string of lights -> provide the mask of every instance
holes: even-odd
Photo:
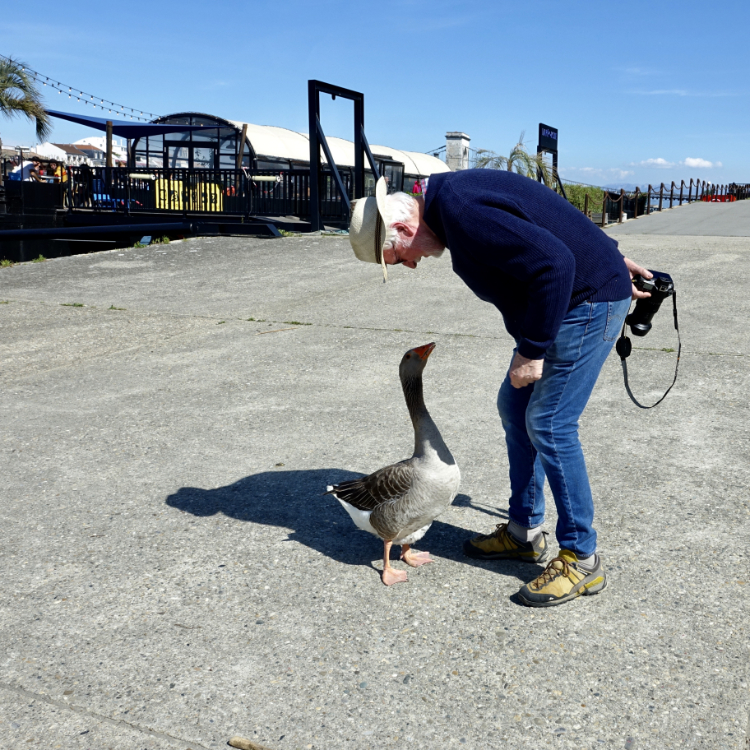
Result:
[[[82,102],[86,105],[90,105],[95,109],[101,109],[104,113],[115,114],[119,115],[126,119],[148,122],[157,118],[157,114],[125,106],[105,98],[95,96],[78,88],[70,86],[40,73],[28,67],[21,68],[28,73],[41,89],[49,87],[57,91],[59,96],[67,94],[69,99],[74,99],[78,102]],[[0,54],[1,59],[9,61],[12,59]]]

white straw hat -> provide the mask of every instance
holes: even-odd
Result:
[[[352,205],[352,214],[349,229],[349,239],[356,257],[360,260],[365,262],[378,263],[382,266],[384,283],[387,279],[387,269],[383,256],[383,248],[386,238],[386,229],[389,225],[389,219],[386,206],[387,183],[384,177],[380,177],[376,185],[376,196],[357,199]]]

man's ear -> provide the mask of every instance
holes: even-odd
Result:
[[[412,227],[408,224],[403,222],[394,222],[391,226],[400,234],[408,238],[413,237],[417,231]]]

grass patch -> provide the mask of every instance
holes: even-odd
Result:
[[[134,248],[144,248],[148,246],[147,244],[142,243],[139,241],[132,246]]]
[[[676,351],[674,348],[662,348],[661,351],[669,353],[672,353]]]
[[[62,307],[63,306],[77,307],[81,308],[85,306],[83,303],[60,303]]]
[[[7,259],[4,259],[0,260],[0,267],[4,268],[7,267],[11,267],[15,265],[16,264],[12,261]]]
[[[8,300],[0,300],[0,304],[8,304],[11,302]]]
[[[37,258],[34,259],[30,262],[37,263],[44,262],[47,260],[44,256],[40,254]]]
[[[222,321],[224,320],[220,321],[216,324],[219,325],[223,324],[227,321]]]
[[[301,233],[297,232],[294,232],[283,229],[278,229],[278,230],[282,237],[288,237],[297,236]]]
[[[307,323],[296,321],[283,321],[284,324],[291,325],[312,325],[312,323]]]
[[[164,244],[168,244],[170,243],[170,239],[168,236],[164,236],[160,238],[152,239],[151,244],[155,244],[159,245]]]
[[[253,317],[251,317],[246,320],[249,322],[267,322],[267,319],[257,319]]]
[[[581,211],[583,211],[586,204],[585,197],[587,193],[589,197],[588,204],[588,212],[601,212],[605,193],[603,189],[598,187],[578,184],[565,183],[564,187],[569,202]]]
[[[110,308],[107,309],[111,310],[124,311],[127,309],[118,307],[111,305]]]

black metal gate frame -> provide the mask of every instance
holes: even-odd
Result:
[[[311,231],[320,231],[323,227],[320,208],[320,191],[321,157],[320,152],[321,146],[331,169],[335,183],[349,212],[351,208],[350,198],[334,161],[320,122],[320,93],[330,94],[334,100],[337,96],[354,101],[354,198],[364,197],[364,156],[366,155],[376,180],[379,179],[379,173],[364,132],[364,94],[320,81],[311,79],[308,83],[309,138],[310,146],[310,215]]]

